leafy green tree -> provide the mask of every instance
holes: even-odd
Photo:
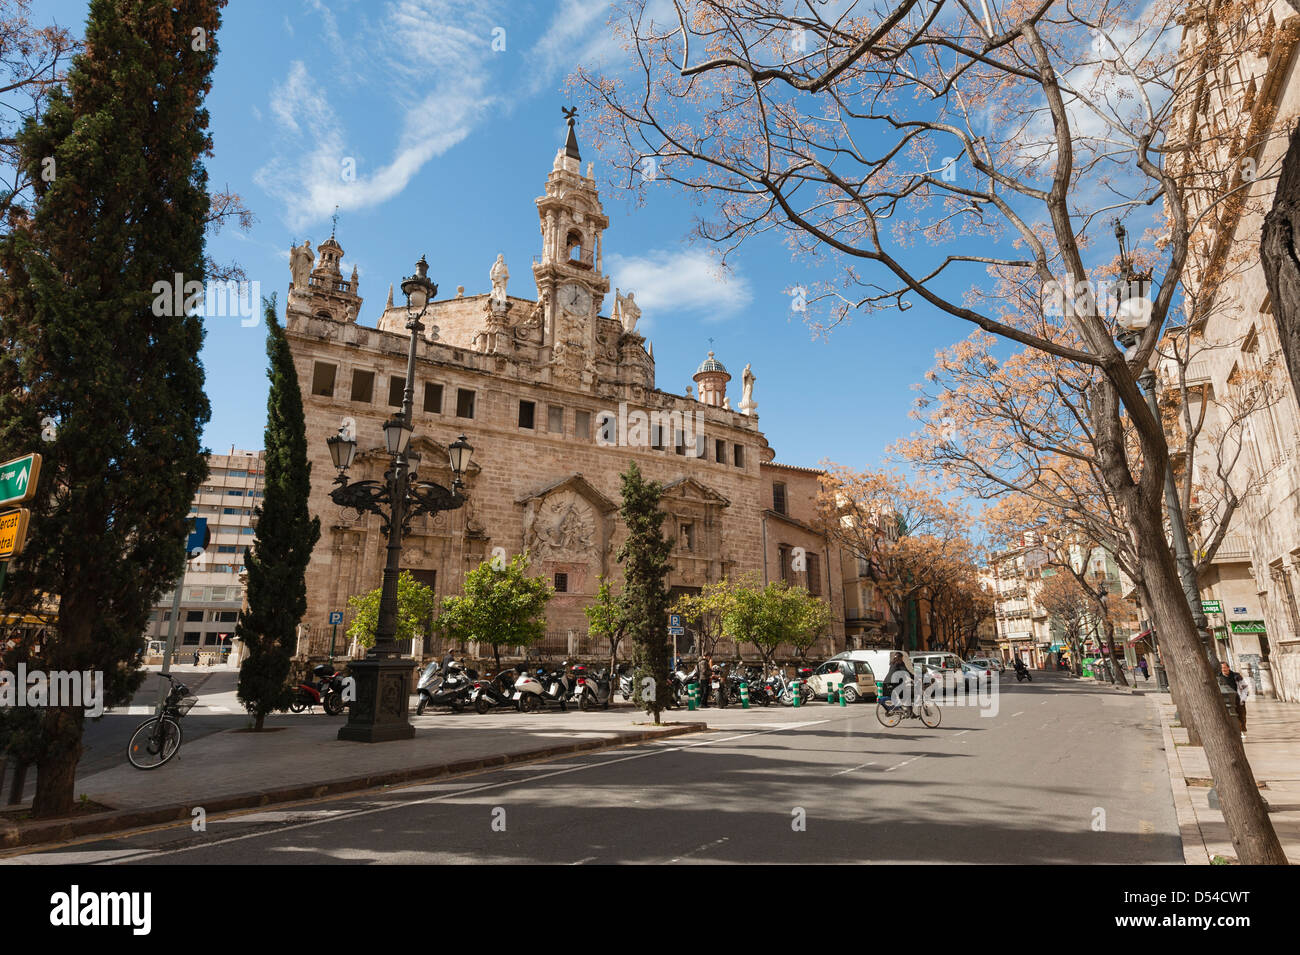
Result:
[[[457,642],[476,641],[491,644],[497,671],[501,668],[500,653],[502,647],[524,647],[540,641],[545,635],[545,609],[554,591],[545,579],[528,575],[529,555],[525,552],[515,556],[508,565],[498,566],[491,560],[484,561],[466,576],[462,594],[443,598],[437,624],[438,629]]]
[[[615,671],[617,664],[617,650],[627,631],[629,621],[625,611],[622,595],[613,593],[611,582],[600,576],[598,590],[595,600],[584,608],[589,624],[589,635],[607,641],[610,657],[609,669],[611,676]]]
[[[424,636],[426,626],[434,611],[436,599],[432,588],[418,581],[407,571],[401,571],[398,581],[398,607],[395,640],[399,643],[411,641]],[[381,586],[365,594],[349,596],[348,605],[353,612],[352,621],[347,631],[347,636],[365,647],[373,646],[376,639],[382,590]]]
[[[730,607],[737,585],[724,579],[718,582],[706,583],[698,594],[688,594],[680,596],[672,608],[673,612],[682,615],[683,621],[695,631],[698,641],[697,653],[712,655],[719,640],[725,635],[723,623],[725,614]]]
[[[291,700],[288,678],[299,623],[306,610],[305,571],[320,534],[320,521],[309,512],[310,475],[301,392],[290,348],[276,316],[274,297],[265,302],[270,383],[265,432],[265,480],[262,504],[255,509],[256,531],[253,546],[245,550],[248,607],[241,615],[235,631],[249,651],[240,671],[237,697],[255,719],[255,730],[261,732],[267,713],[287,708]]]
[[[10,208],[10,227],[0,240],[0,459],[38,450],[45,458],[29,527],[29,546],[5,583],[5,610],[31,613],[45,594],[59,598],[58,623],[42,646],[42,668],[103,672],[107,705],[126,703],[140,681],[135,655],[154,603],[181,577],[191,500],[208,472],[200,434],[210,412],[199,355],[204,327],[195,307],[160,307],[155,283],[201,281],[205,274],[204,229],[210,206],[202,158],[212,148],[204,102],[216,61],[221,0],[91,0],[83,52],[75,56],[64,87],[51,90],[41,119],[27,121],[17,138],[18,162],[34,198]],[[84,721],[82,707],[50,707],[42,713],[33,817],[70,813]]]
[[[634,650],[636,699],[658,724],[669,692],[667,625],[669,598],[664,582],[669,568],[668,559],[673,542],[663,536],[662,525],[666,515],[659,507],[663,486],[658,482],[645,480],[636,464],[632,463],[622,477],[622,502],[620,513],[629,534],[616,558],[624,565],[624,585],[622,597]]]
[[[760,654],[766,668],[771,666],[777,650],[784,645],[791,646],[803,659],[808,649],[830,624],[832,618],[830,608],[821,598],[811,595],[803,587],[791,586],[782,581],[774,581],[761,588],[752,582],[735,589],[730,606],[724,614],[723,623],[725,632],[739,643],[746,642],[753,644]]]

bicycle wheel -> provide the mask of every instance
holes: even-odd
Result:
[[[128,758],[132,765],[139,769],[145,770],[157,768],[167,762],[178,750],[182,742],[182,733],[179,723],[165,715],[161,720],[155,717],[143,722],[134,732],[128,745]]]
[[[878,702],[876,709],[876,716],[881,725],[888,727],[895,727],[901,722],[902,714],[900,709],[886,706],[883,702]]]
[[[920,717],[924,725],[928,728],[936,728],[940,725],[941,719],[941,710],[937,705],[929,701],[925,701],[922,705]]]

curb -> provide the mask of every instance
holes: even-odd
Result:
[[[622,732],[611,738],[592,739],[509,754],[499,754],[470,760],[379,772],[320,783],[301,784],[238,794],[203,801],[202,807],[208,815],[313,799],[336,794],[369,790],[447,776],[455,776],[516,763],[606,749],[709,730],[703,722],[664,725],[663,729]],[[18,823],[0,821],[0,851],[168,823],[192,820],[192,806],[186,803],[106,812],[78,818]]]
[[[1165,720],[1158,701],[1153,695],[1149,700],[1160,722],[1171,790],[1182,845],[1185,865],[1209,865],[1211,861],[1193,804],[1191,800],[1172,732],[1172,724]]]

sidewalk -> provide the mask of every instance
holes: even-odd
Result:
[[[1255,698],[1248,704],[1248,732],[1245,743],[1245,752],[1269,807],[1271,819],[1291,864],[1300,864],[1300,705]],[[1235,853],[1221,811],[1210,806],[1210,773],[1203,749],[1187,745],[1187,729],[1173,725],[1174,708],[1169,694],[1148,694],[1160,713],[1173,795],[1188,864],[1209,864],[1216,856],[1235,864]]]
[[[123,758],[121,765],[77,780],[77,795],[112,810],[47,821],[24,820],[13,812],[0,814],[0,850],[188,819],[197,807],[210,814],[410,782],[690,733],[706,728],[702,720],[685,722],[681,714],[666,714],[665,725],[656,728],[643,713],[627,708],[590,712],[493,713],[488,715],[439,713],[410,718],[417,731],[413,740],[376,744],[337,741],[336,734],[346,719],[320,714],[270,716],[262,734],[234,728],[185,742],[173,760],[156,770],[138,771]]]

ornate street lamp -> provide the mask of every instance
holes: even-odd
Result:
[[[452,489],[417,480],[406,455],[412,435],[413,399],[417,341],[424,328],[421,321],[438,287],[427,278],[428,265],[422,255],[414,274],[400,285],[407,299],[407,328],[410,332],[407,371],[401,411],[383,425],[385,448],[392,462],[382,481],[349,481],[347,474],[358,448],[355,436],[346,429],[327,439],[332,461],[338,472],[330,498],[340,506],[379,515],[387,542],[387,557],[384,569],[376,641],[364,660],[352,662],[351,669],[356,688],[356,698],[350,707],[348,723],[339,730],[338,739],[372,742],[411,738],[415,733],[406,716],[410,691],[411,665],[396,642],[401,543],[414,517],[456,509],[465,504],[462,476],[469,467],[473,449],[462,434],[449,448],[449,462],[453,476]]]

